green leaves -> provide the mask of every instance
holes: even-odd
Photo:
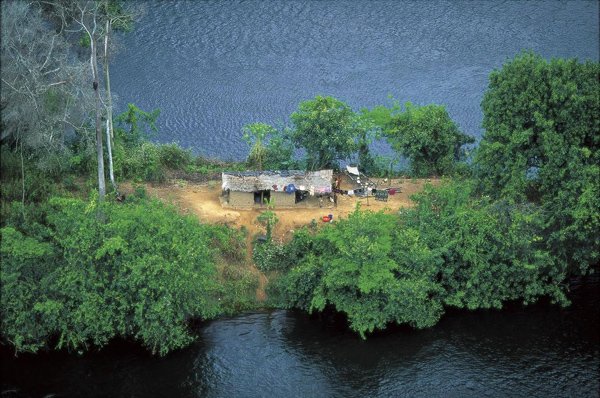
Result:
[[[100,347],[116,336],[133,336],[153,352],[163,355],[188,343],[191,339],[187,326],[188,320],[195,318],[209,319],[220,313],[219,299],[222,293],[216,281],[216,270],[213,260],[215,253],[213,238],[221,239],[216,227],[204,227],[193,218],[179,216],[175,210],[155,201],[119,204],[89,204],[77,199],[53,198],[46,216],[51,238],[44,242],[27,236],[11,227],[2,228],[2,333],[19,350],[35,351],[47,344],[54,335],[58,336],[57,347],[80,350],[91,345]]]
[[[373,330],[385,328],[389,323],[407,324],[417,328],[431,327],[437,323],[447,306],[470,309],[501,308],[506,301],[520,300],[527,304],[547,295],[560,304],[567,304],[562,283],[566,276],[566,270],[545,247],[540,212],[535,206],[519,205],[507,201],[473,197],[473,181],[445,182],[437,188],[429,186],[414,198],[416,206],[397,215],[356,211],[347,218],[323,227],[313,236],[302,230],[279,254],[279,258],[294,258],[296,263],[270,287],[283,306],[300,308],[310,312],[324,310],[329,307],[347,314],[350,327],[364,337]]]
[[[547,248],[560,261],[568,264],[572,270],[585,274],[600,258],[600,223],[595,215],[600,211],[600,196],[598,192],[598,165],[600,161],[600,103],[597,96],[600,91],[600,64],[591,62],[579,63],[573,59],[555,59],[547,61],[538,55],[526,52],[519,55],[491,74],[489,86],[482,103],[485,133],[476,154],[474,166],[481,191],[495,198],[503,198],[518,203],[532,201],[542,208],[540,216],[545,222],[543,234]]]
[[[288,129],[279,130],[272,126],[264,123],[253,123],[243,127],[243,138],[251,148],[247,161],[249,166],[261,170],[265,169],[270,170],[276,170],[291,169],[296,167],[297,163],[293,158],[293,147]]]
[[[450,118],[444,106],[437,105],[415,106],[409,102],[405,104],[404,111],[390,115],[390,120],[385,123],[385,132],[389,143],[397,152],[410,159],[413,173],[417,176],[445,175],[451,173],[454,169],[454,163],[464,158],[461,147],[465,144],[474,142],[473,138],[460,132],[457,126]],[[381,117],[381,110],[375,113]]]
[[[404,238],[404,231],[398,230],[397,217],[380,213],[362,212],[357,210],[346,219],[322,229],[305,248],[296,266],[276,284],[285,304],[311,311],[321,311],[328,305],[334,306],[336,310],[347,314],[351,328],[365,338],[365,333],[384,328],[390,322],[407,323],[416,327],[424,327],[434,325],[442,314],[441,302],[433,297],[440,288],[433,280],[434,273],[427,270],[434,262],[428,260],[431,253],[413,237]],[[414,252],[408,251],[397,257],[394,248],[408,246],[415,248]]]
[[[292,140],[297,148],[303,148],[306,152],[308,169],[313,170],[336,167],[338,160],[348,159],[357,148],[356,144],[360,134],[360,122],[358,118],[349,106],[343,102],[332,97],[317,96],[312,100],[305,101],[299,104],[298,110],[290,115],[295,127],[292,133]]]
[[[542,230],[541,214],[535,206],[519,205],[506,201],[492,201],[486,198],[477,199],[470,196],[473,184],[467,181],[448,183],[436,189],[429,188],[414,197],[418,206],[402,214],[405,226],[419,230],[419,235],[432,250],[439,253],[443,259],[438,276],[444,289],[444,300],[446,304],[462,308],[500,308],[503,302],[511,300],[535,301],[539,296],[549,295],[556,301],[565,303],[564,292],[556,288],[566,278],[566,270],[553,261],[551,254],[545,248],[540,234]]]

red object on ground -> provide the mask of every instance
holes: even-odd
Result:
[[[329,222],[330,220],[331,219],[327,216],[323,216],[322,219],[323,222]]]

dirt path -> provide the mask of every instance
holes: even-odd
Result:
[[[219,198],[221,191],[221,181],[214,181],[198,184],[181,181],[174,181],[164,184],[146,186],[148,193],[176,206],[184,212],[196,215],[203,223],[212,223],[225,224],[235,228],[245,227],[248,231],[247,246],[247,260],[252,272],[258,274],[259,284],[256,293],[257,301],[262,302],[266,299],[265,288],[268,281],[266,276],[255,267],[252,262],[252,240],[255,235],[264,231],[256,219],[264,209],[238,210],[222,208]],[[413,206],[409,196],[422,190],[427,181],[436,186],[440,180],[408,179],[394,179],[390,181],[376,180],[380,188],[390,187],[399,187],[401,191],[390,197],[387,202],[377,201],[372,197],[368,199],[351,196],[338,195],[337,207],[331,208],[321,208],[278,209],[274,210],[279,220],[273,233],[274,239],[281,242],[291,238],[295,230],[310,223],[314,219],[318,221],[325,215],[333,214],[334,221],[346,217],[355,210],[358,202],[363,210],[382,211],[390,213],[398,211],[400,208]],[[345,187],[343,183],[341,189],[350,189],[353,187]]]

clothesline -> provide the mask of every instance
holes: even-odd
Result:
[[[390,187],[390,188],[381,189],[371,188],[361,188],[352,190],[348,190],[334,189],[333,192],[338,194],[351,196],[356,195],[364,195],[366,191],[366,193],[375,195],[379,191],[387,191],[391,197],[397,193],[401,192],[400,188],[394,188]]]

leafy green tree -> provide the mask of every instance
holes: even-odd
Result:
[[[460,308],[501,308],[505,301],[522,300],[525,304],[534,302],[540,297],[546,295],[551,297],[553,301],[566,304],[563,281],[566,277],[566,270],[547,249],[542,234],[543,224],[539,209],[531,205],[518,205],[504,200],[494,201],[488,197],[478,198],[473,197],[473,181],[462,181],[448,182],[439,187],[427,187],[425,191],[414,196],[417,205],[412,209],[404,211],[401,217],[403,226],[417,230],[420,241],[440,257],[437,277],[444,290],[443,299],[445,304]]]
[[[203,227],[195,218],[179,216],[175,210],[155,201],[141,201],[123,204],[84,202],[78,199],[52,198],[45,216],[46,232],[39,234],[40,227],[27,227],[30,236],[10,226],[1,229],[2,243],[0,250],[2,263],[1,288],[2,335],[15,346],[17,351],[35,351],[50,344],[55,336],[57,348],[84,350],[91,345],[100,347],[116,336],[133,337],[155,353],[163,355],[190,342],[192,338],[187,323],[194,318],[209,319],[220,313],[219,299],[223,293],[217,282],[214,260],[216,253],[212,240],[221,235],[211,227]]]
[[[278,131],[273,127],[264,123],[253,123],[243,127],[243,138],[251,147],[250,153],[248,157],[248,163],[258,168],[258,170],[262,170],[263,164],[267,150],[265,144],[265,142],[269,136],[275,135]]]
[[[289,270],[271,285],[270,293],[275,303],[287,308],[299,308],[310,312],[331,309],[347,314],[350,327],[362,336],[376,329],[383,329],[390,323],[405,323],[418,328],[433,326],[442,315],[445,306],[470,309],[501,308],[505,302],[518,300],[528,305],[544,295],[563,305],[569,303],[565,295],[567,271],[563,263],[555,260],[542,235],[543,225],[539,207],[531,205],[517,205],[504,200],[494,201],[488,197],[476,198],[473,194],[473,181],[445,182],[441,187],[427,187],[425,191],[415,196],[416,206],[397,215],[356,211],[336,224],[324,226],[314,236],[303,230],[282,248],[276,247],[276,259],[263,255],[265,269]],[[273,262],[285,258],[295,258],[295,265],[278,266]]]
[[[128,148],[136,145],[140,145],[148,139],[153,137],[157,134],[158,130],[156,126],[156,121],[160,113],[159,109],[148,112],[141,109],[131,103],[127,105],[127,110],[117,116],[116,120],[117,124],[117,128],[115,132],[119,140],[123,142]]]
[[[317,96],[313,99],[300,103],[298,110],[290,115],[295,127],[292,133],[292,140],[296,147],[304,149],[306,153],[308,169],[313,170],[336,167],[338,160],[349,158],[357,149],[356,142],[359,136],[359,130],[356,115],[348,105],[341,101],[332,97]]]
[[[548,247],[559,259],[570,264],[572,268],[584,272],[600,259],[600,191],[598,180],[600,173],[600,110],[599,91],[600,64],[596,62],[579,63],[574,59],[554,59],[548,62],[538,55],[526,51],[490,74],[489,86],[482,103],[485,131],[475,157],[475,167],[481,190],[495,198],[506,198],[517,203],[529,200],[541,205]]]
[[[322,229],[298,260],[297,264],[277,284],[284,306],[301,308],[310,312],[323,310],[330,305],[338,311],[347,314],[350,326],[364,338],[366,333],[385,328],[388,323],[406,323],[419,328],[431,326],[437,322],[443,310],[439,298],[439,285],[434,281],[435,271],[433,253],[420,243],[413,230],[398,230],[397,217],[380,213],[362,212],[357,210],[346,219]]]
[[[289,136],[289,131],[285,129],[280,130],[270,125],[263,123],[255,123],[244,126],[243,131],[243,138],[251,148],[247,161],[248,165],[259,170],[275,170],[292,169],[298,167],[298,163],[294,158],[294,148]]]
[[[386,119],[386,113],[378,109],[375,115],[384,126],[387,139],[390,144],[396,151],[410,160],[413,173],[417,176],[445,175],[453,172],[456,162],[464,158],[463,145],[474,142],[473,138],[461,132],[448,114],[444,106],[437,105],[415,106],[408,102],[402,112],[389,114],[389,123]]]

